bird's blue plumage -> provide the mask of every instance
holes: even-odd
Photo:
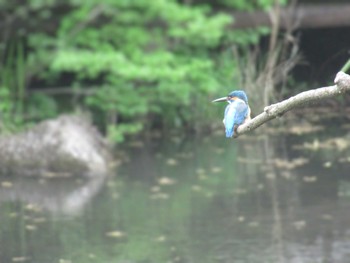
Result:
[[[248,100],[247,96],[244,91],[238,90],[232,92],[226,97],[221,98],[213,101],[216,102],[223,101],[227,101],[228,104],[225,110],[223,123],[224,121],[226,137],[230,138],[234,136],[235,128],[240,125],[244,123],[246,119],[250,119],[250,109],[248,104]]]
[[[245,120],[247,116],[248,112],[248,105],[243,101],[239,99],[237,99],[227,105],[224,116],[224,122],[226,134],[226,137],[233,137],[234,133],[235,126],[238,126],[242,124]]]

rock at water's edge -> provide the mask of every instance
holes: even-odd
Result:
[[[0,137],[0,173],[7,175],[13,174],[27,176],[67,176],[76,175],[91,176],[108,172],[108,164],[110,157],[108,146],[101,135],[86,117],[74,115],[65,115],[56,119],[48,120],[25,132],[14,135]]]

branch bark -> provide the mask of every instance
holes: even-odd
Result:
[[[280,24],[281,28],[288,28],[293,24],[295,28],[301,28],[305,29],[310,28],[324,28],[345,27],[350,25],[350,21],[349,17],[350,7],[350,3],[338,3],[336,4],[333,3],[329,4],[320,4],[298,5],[297,7],[289,6],[281,9],[280,16]],[[236,21],[230,26],[237,29],[250,28],[260,26],[272,26],[272,22],[267,12],[261,11],[256,11],[254,12],[233,12],[232,14]]]
[[[306,91],[298,94],[285,100],[275,104],[265,107],[263,112],[254,118],[238,127],[236,133],[235,132],[236,137],[242,134],[255,129],[267,122],[273,119],[281,116],[285,113],[295,108],[312,102],[316,102],[327,98],[331,98],[336,96],[350,91],[350,75],[346,74],[343,72],[338,72],[334,81],[335,85]]]

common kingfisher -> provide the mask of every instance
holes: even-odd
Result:
[[[235,129],[240,125],[251,118],[250,115],[251,111],[248,102],[248,98],[245,92],[241,90],[235,90],[230,93],[225,97],[219,98],[212,101],[213,102],[220,102],[227,101],[228,103],[225,110],[223,122],[225,126],[226,137],[229,138],[234,136]]]

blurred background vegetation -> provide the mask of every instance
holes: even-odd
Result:
[[[0,0],[1,29],[0,44],[0,102],[1,120],[0,133],[13,132],[44,119],[64,113],[79,112],[88,112],[101,130],[114,142],[122,141],[125,135],[143,133],[156,129],[168,131],[176,130],[205,131],[211,128],[213,119],[217,119],[219,111],[208,103],[216,96],[226,95],[229,91],[245,87],[257,114],[272,98],[276,99],[290,80],[287,73],[298,62],[298,49],[287,29],[283,37],[278,31],[278,26],[243,29],[233,29],[234,19],[231,11],[271,10],[287,4],[287,0],[259,0],[255,1],[235,0],[179,0],[137,0],[133,1],[123,0],[68,0],[64,1],[54,0],[10,1]],[[266,52],[260,51],[262,35],[267,39]],[[278,93],[274,92],[276,83],[281,83]],[[279,67],[283,61],[285,67]],[[281,72],[274,72],[277,67]]]

